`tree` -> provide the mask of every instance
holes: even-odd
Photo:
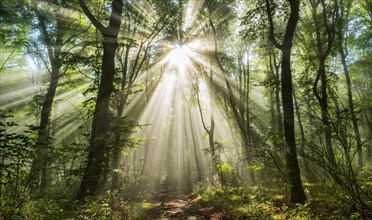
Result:
[[[25,45],[27,44],[28,36],[30,29],[30,24],[26,20],[28,19],[21,19],[29,16],[30,15],[23,10],[18,10],[15,14],[15,10],[23,7],[24,2],[22,1],[13,2],[9,1],[2,1],[0,4],[0,20],[2,24],[0,28],[0,45],[1,49],[0,62],[0,72],[1,72],[17,63],[17,64],[21,63],[19,55]]]
[[[56,10],[52,9],[51,5],[44,6],[43,4],[31,1],[30,6],[33,12],[35,13],[38,24],[37,25],[40,31],[42,37],[42,41],[46,47],[47,57],[48,61],[41,56],[40,59],[42,59],[50,75],[50,82],[45,96],[43,100],[40,116],[40,121],[37,142],[37,147],[35,153],[35,157],[32,163],[29,179],[31,188],[39,188],[42,195],[48,183],[48,176],[47,172],[48,164],[48,152],[50,143],[51,117],[54,99],[56,94],[58,82],[63,74],[65,74],[69,67],[69,65],[63,66],[64,53],[74,47],[74,45],[66,48],[77,35],[83,33],[78,31],[79,23],[74,24],[75,20],[68,22],[63,16],[61,10],[62,6],[66,7],[69,5],[65,2],[61,2]],[[36,54],[42,54],[41,50],[36,52]],[[53,29],[49,28],[50,25],[55,25]],[[36,47],[31,49],[37,51],[39,48]],[[69,27],[73,24],[73,28]],[[65,47],[65,52],[63,47]]]
[[[353,1],[345,0],[345,2],[341,1],[340,8],[337,12],[337,29],[336,31],[338,39],[337,40],[337,45],[338,51],[341,57],[342,65],[346,80],[348,105],[351,113],[351,118],[355,137],[356,143],[356,147],[358,158],[358,164],[361,168],[363,166],[363,162],[362,145],[361,137],[357,121],[357,114],[355,110],[354,105],[352,90],[352,83],[350,77],[349,68],[346,62],[347,56],[347,33],[349,14],[351,7]]]
[[[332,134],[328,106],[328,96],[327,87],[328,79],[326,71],[326,61],[332,49],[334,39],[335,35],[335,26],[334,22],[336,4],[331,12],[331,18],[328,17],[325,1],[318,1],[310,0],[311,5],[313,22],[315,26],[316,40],[316,48],[317,52],[318,66],[316,78],[314,82],[313,88],[313,92],[316,98],[319,103],[321,111],[321,117],[324,127],[323,131],[324,131],[325,144],[327,159],[330,165],[334,167],[336,166],[336,160],[335,155],[332,144]],[[318,88],[319,80],[321,83],[321,91],[319,95]],[[320,7],[321,15],[319,15],[318,11],[318,7]],[[322,38],[325,33],[326,39]],[[331,21],[329,24],[329,19]]]
[[[79,0],[80,5],[85,14],[96,28],[102,35],[103,44],[102,71],[100,78],[100,83],[98,89],[97,99],[93,116],[91,136],[88,151],[87,163],[81,183],[80,189],[77,198],[82,199],[88,196],[94,195],[97,191],[101,180],[105,159],[105,155],[107,148],[107,140],[104,139],[109,130],[109,124],[110,120],[109,115],[109,109],[110,99],[113,89],[113,83],[115,72],[115,55],[118,44],[118,38],[122,16],[123,4],[122,0],[113,0],[111,6],[111,13],[108,26],[104,27],[90,11],[84,0]]]
[[[286,156],[287,167],[289,172],[290,184],[290,193],[291,191],[290,200],[291,202],[302,203],[306,200],[306,197],[303,189],[300,175],[300,171],[298,163],[295,138],[294,125],[294,114],[293,99],[292,92],[293,94],[291,67],[291,58],[292,40],[294,36],[297,23],[299,19],[299,12],[300,0],[288,0],[290,8],[290,14],[287,23],[283,40],[280,45],[274,34],[274,25],[271,6],[269,0],[265,0],[266,6],[266,10],[270,27],[269,32],[269,40],[273,43],[275,47],[282,51],[281,66],[281,70],[282,82],[281,87],[284,123],[284,136],[287,147]]]
[[[117,53],[117,59],[120,65],[121,75],[120,87],[116,93],[118,97],[117,103],[115,107],[117,112],[117,117],[122,118],[129,96],[133,93],[133,89],[135,86],[135,82],[140,74],[143,66],[149,55],[149,50],[153,45],[156,38],[167,24],[164,20],[170,22],[169,17],[170,13],[166,12],[160,15],[154,23],[150,23],[144,15],[136,12],[134,6],[127,2],[124,6],[126,11],[125,11],[124,16],[126,20],[122,26],[122,30],[128,38],[124,43],[120,44]],[[114,171],[118,169],[123,139],[126,139],[129,134],[123,134],[119,132],[115,132],[115,139],[112,162],[112,189],[118,189],[119,187],[118,183],[119,177],[119,173]],[[143,30],[138,30],[139,26]]]

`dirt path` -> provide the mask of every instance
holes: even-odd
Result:
[[[169,219],[184,220],[224,220],[229,218],[224,217],[223,213],[204,203],[200,199],[189,197],[180,197],[173,199],[163,199],[163,201],[154,202],[151,208],[148,210],[146,219],[150,220],[157,219],[165,220]]]

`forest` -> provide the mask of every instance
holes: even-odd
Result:
[[[0,0],[0,219],[98,219],[102,220],[201,219],[372,219],[372,0]]]

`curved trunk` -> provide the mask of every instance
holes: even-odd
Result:
[[[315,83],[313,87],[313,91],[320,106],[321,112],[321,119],[324,126],[324,136],[326,153],[327,159],[329,162],[330,166],[335,167],[336,167],[336,163],[335,154],[333,150],[331,133],[329,117],[328,106],[327,84],[327,79],[325,69],[325,63],[324,59],[320,59],[318,73]],[[319,95],[317,88],[317,86],[320,79],[321,85],[321,95]]]

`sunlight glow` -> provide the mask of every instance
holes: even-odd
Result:
[[[172,49],[169,53],[167,57],[170,65],[171,67],[176,68],[179,74],[184,74],[188,66],[192,65],[191,64],[190,58],[191,52],[190,48],[187,45],[175,44]]]
[[[182,24],[176,28],[177,32],[153,37],[159,27],[142,24],[163,22],[149,1],[133,1],[130,9],[138,13],[135,18],[125,17],[120,35],[127,43],[139,45],[128,48],[124,46],[118,48],[117,61],[127,61],[128,73],[133,73],[145,53],[149,56],[148,62],[144,59],[145,72],[140,72],[127,99],[123,116],[141,125],[137,133],[133,132],[129,136],[144,139],[137,148],[129,149],[123,148],[128,154],[121,157],[120,168],[123,172],[121,178],[129,176],[141,176],[138,181],[142,189],[148,191],[161,191],[163,183],[184,193],[192,192],[192,186],[206,182],[214,182],[217,178],[217,169],[211,165],[214,157],[222,163],[237,164],[241,154],[240,141],[235,135],[234,127],[219,100],[228,93],[226,85],[227,74],[217,63],[217,53],[228,53],[224,44],[219,37],[215,38],[207,31],[210,27],[209,20],[199,16],[200,9],[204,7],[204,0],[188,0],[185,5]],[[69,86],[59,87],[55,95],[51,117],[51,134],[55,145],[67,145],[76,141],[84,142],[84,136],[80,141],[79,137],[89,132],[90,118],[85,116],[85,112],[90,110],[90,103],[85,106],[85,101],[95,97],[90,92],[83,97],[82,92],[87,90],[88,84],[72,84],[73,90]],[[41,87],[37,90],[39,84],[33,85],[35,79],[49,79],[41,73],[48,73],[41,64],[41,68],[28,60],[29,69],[22,79],[16,75],[6,74],[6,81],[0,93],[1,107],[25,107],[32,99],[32,95],[39,94],[46,89]],[[223,7],[217,7],[208,17],[227,19],[230,15],[224,12]],[[59,10],[62,15],[69,12],[52,5],[48,7],[41,1],[36,2],[45,5],[45,11]],[[39,119],[28,116],[22,123],[37,124]],[[251,97],[265,100],[252,91]],[[92,70],[88,68],[80,72],[89,75]],[[87,18],[83,17],[84,26],[90,24]],[[264,109],[264,105],[253,105],[257,109]],[[212,150],[215,146],[221,147],[212,154]],[[245,65],[248,61],[249,54],[245,54]],[[231,88],[236,89],[234,82],[230,82]],[[76,11],[65,17],[75,16]],[[13,80],[18,83],[7,86]],[[61,80],[72,80],[65,77]],[[211,143],[208,136],[212,136]],[[129,187],[126,183],[123,187]]]

